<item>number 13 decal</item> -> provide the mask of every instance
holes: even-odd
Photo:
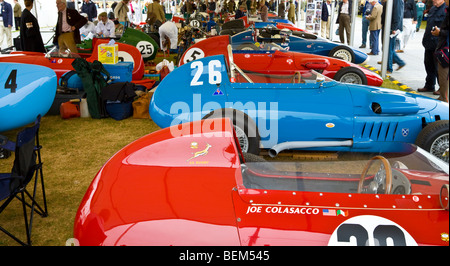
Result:
[[[222,81],[222,72],[221,74],[220,70],[222,67],[221,62],[218,60],[213,60],[208,63],[208,82],[213,85],[220,84]],[[192,86],[199,86],[203,85],[203,81],[199,81],[203,72],[204,66],[202,62],[198,61],[194,61],[191,65],[191,69],[196,69],[196,71],[192,80],[190,84]]]

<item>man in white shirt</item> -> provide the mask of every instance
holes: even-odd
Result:
[[[167,51],[167,47],[165,42],[166,36],[170,41],[170,50],[175,50],[177,49],[178,41],[178,29],[175,24],[171,21],[168,21],[159,27],[160,41],[160,46],[163,51]]]
[[[99,37],[114,38],[115,38],[115,27],[114,22],[108,19],[107,14],[106,12],[102,12],[98,17],[98,23],[96,27],[96,33]]]
[[[81,39],[82,41],[86,39],[92,39],[93,37],[96,33],[96,27],[94,23],[88,20],[86,24],[82,27],[80,29]],[[81,15],[85,17],[87,20],[88,16],[86,13],[85,13],[81,13]]]

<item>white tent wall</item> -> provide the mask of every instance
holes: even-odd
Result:
[[[32,12],[38,19],[39,24],[41,28],[49,27],[53,27],[56,25],[57,19],[57,14],[56,1],[54,0],[35,0],[34,3],[34,7],[32,10]],[[13,9],[15,4],[13,0],[5,0],[5,2],[8,2],[12,7]],[[21,9],[25,9],[24,0],[20,0],[18,1],[22,8]]]

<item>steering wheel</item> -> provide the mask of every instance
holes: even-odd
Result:
[[[379,188],[384,188],[384,194],[391,194],[392,188],[392,170],[391,166],[389,162],[385,157],[381,156],[373,156],[370,160],[365,167],[361,175],[358,186],[358,193],[378,193]],[[363,185],[366,175],[371,165],[377,160],[381,160],[382,164],[380,168],[374,176],[373,181],[371,181],[369,185],[363,188]],[[383,187],[383,182],[385,184]]]

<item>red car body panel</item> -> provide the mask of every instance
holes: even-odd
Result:
[[[233,53],[233,61],[243,70],[262,74],[258,75],[246,73],[255,83],[274,83],[274,77],[268,77],[263,75],[276,75],[280,78],[275,80],[276,83],[292,82],[292,77],[297,71],[302,75],[308,75],[312,69],[319,69],[323,71],[322,74],[333,79],[338,71],[346,67],[354,67],[361,71],[367,79],[367,85],[374,86],[381,86],[383,79],[377,74],[356,64],[351,63],[340,59],[296,52],[277,51],[265,54],[260,52],[256,53],[252,52],[239,51],[239,53]],[[230,44],[230,37],[225,35],[205,39],[191,46],[183,55],[179,63],[180,66],[187,62],[191,61],[202,53],[204,57],[221,54],[228,54],[226,47]],[[200,51],[197,55],[192,53],[197,50]]]
[[[46,58],[45,54],[36,52],[29,52],[17,51],[7,55],[0,55],[0,62],[8,62],[32,64],[48,67],[54,70],[58,79],[64,74],[74,69],[71,63],[75,60],[74,58],[54,57]],[[142,56],[137,48],[127,44],[115,43],[119,45],[119,57],[126,57],[125,61],[129,61],[133,60],[134,65],[132,77],[133,80],[141,80],[144,74],[144,62]],[[92,62],[98,59],[98,45],[108,43],[109,40],[103,39],[96,39],[95,42],[94,48],[91,54],[79,54],[89,62]]]
[[[239,155],[242,155],[229,120],[224,119],[198,121],[161,130],[141,138],[125,147],[111,158],[97,174],[81,203],[75,219],[74,236],[82,245],[329,245],[341,224],[357,220],[389,220],[396,232],[402,228],[407,244],[432,245],[448,245],[449,211],[442,208],[436,188],[448,183],[448,175],[405,171],[405,175],[432,179],[434,183],[429,187],[434,189],[431,194],[412,195],[398,195],[314,192],[249,189],[244,186]],[[345,182],[355,182],[355,178],[341,178]],[[334,215],[327,215],[329,210],[334,210]],[[415,186],[429,186],[420,182]],[[313,176],[304,178],[321,179]]]

